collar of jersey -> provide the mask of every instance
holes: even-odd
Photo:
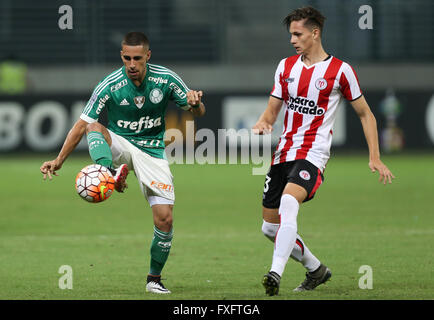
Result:
[[[314,66],[327,61],[333,56],[329,54],[328,55],[324,60],[323,60],[315,63],[309,66],[307,66],[304,62],[302,57],[304,56],[300,55],[299,60],[300,58],[300,61],[306,69],[310,69],[310,68],[314,67]]]
[[[137,87],[128,76],[126,72],[125,66],[122,67],[122,71],[126,78],[128,82],[131,86],[137,90],[141,90],[145,88],[146,86],[146,77],[148,76],[149,72],[149,67],[147,62],[146,67],[146,71],[145,76],[141,84]]]

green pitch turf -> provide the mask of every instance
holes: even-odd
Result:
[[[164,283],[174,293],[167,296],[145,294],[144,281],[149,265],[149,248],[152,237],[152,220],[150,208],[141,194],[134,174],[128,177],[129,189],[123,194],[116,193],[104,203],[88,204],[75,194],[74,181],[76,173],[91,161],[86,157],[70,157],[53,181],[43,181],[39,169],[44,157],[1,157],[0,162],[2,172],[0,218],[0,299],[247,299],[434,299],[434,252],[432,248],[434,236],[434,211],[432,203],[434,174],[433,155],[405,156],[391,156],[382,158],[397,177],[392,185],[384,186],[378,183],[377,175],[370,172],[367,165],[367,157],[337,155],[329,161],[324,182],[314,200],[302,205],[299,215],[299,231],[311,251],[333,271],[331,281],[309,293],[292,293],[293,289],[304,279],[304,267],[290,259],[281,282],[280,294],[275,297],[266,297],[260,280],[270,267],[273,244],[261,234],[261,200],[264,177],[251,175],[252,166],[246,165],[172,165],[175,178],[176,202],[174,213],[174,237],[172,251],[163,274]],[[73,271],[73,290],[59,289],[59,270],[61,265],[70,265]],[[373,271],[373,289],[359,289],[359,267],[369,265]]]

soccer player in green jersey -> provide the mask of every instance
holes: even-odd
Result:
[[[175,198],[171,172],[165,154],[164,136],[165,130],[165,114],[169,101],[174,101],[177,106],[190,112],[195,116],[204,116],[205,107],[201,100],[204,92],[189,89],[178,75],[165,67],[148,63],[151,55],[148,38],[142,32],[131,32],[126,34],[122,42],[121,56],[124,66],[105,77],[95,88],[80,117],[69,132],[56,159],[43,163],[40,169],[44,179],[51,179],[62,166],[65,160],[78,144],[82,137],[86,132],[90,155],[93,161],[110,169],[115,177],[115,189],[119,192],[123,192],[127,185],[126,180],[129,170],[134,170],[142,191],[152,209],[154,224],[154,235],[151,246],[150,270],[147,278],[146,291],[156,293],[170,293],[161,282],[161,272],[168,258],[173,234],[173,207]],[[97,121],[103,109],[107,109],[108,123],[107,128]]]

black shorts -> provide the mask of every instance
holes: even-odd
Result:
[[[279,208],[281,196],[286,185],[290,182],[298,185],[302,187],[306,190],[308,195],[303,202],[309,201],[314,197],[315,193],[324,180],[324,176],[319,169],[307,160],[302,159],[288,162],[281,163],[276,165],[272,165],[267,173],[264,185],[263,200],[263,206],[272,209]]]

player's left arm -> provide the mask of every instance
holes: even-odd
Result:
[[[368,145],[369,151],[369,167],[374,174],[377,170],[380,176],[378,181],[381,181],[385,186],[386,182],[392,183],[392,181],[395,177],[385,164],[380,160],[380,153],[379,149],[378,136],[377,125],[375,117],[372,112],[363,95],[351,102],[351,104],[361,121],[365,137]]]
[[[200,117],[204,115],[205,113],[205,107],[202,101],[201,100],[203,95],[203,91],[189,90],[187,93],[187,102],[190,107],[189,111],[196,117]]]

